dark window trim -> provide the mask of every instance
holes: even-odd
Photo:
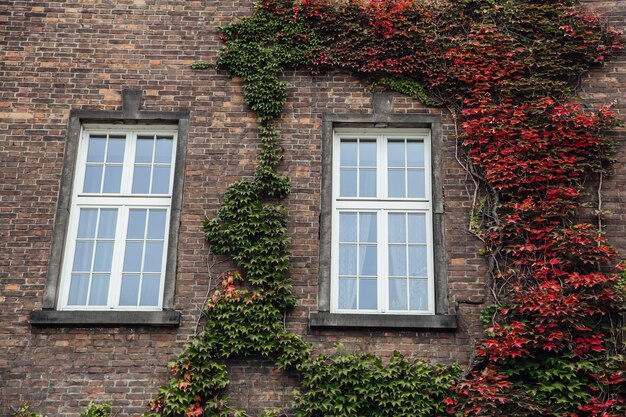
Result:
[[[185,160],[189,129],[189,111],[164,112],[140,111],[142,90],[122,90],[123,111],[82,110],[71,109],[67,133],[62,175],[51,246],[46,285],[45,285],[42,309],[31,313],[30,323],[35,326],[93,326],[108,325],[131,326],[178,326],[180,322],[180,312],[173,311],[178,240],[184,180]],[[57,305],[61,266],[68,224],[76,159],[82,124],[99,122],[120,125],[134,125],[165,124],[178,125],[178,136],[173,185],[169,236],[163,298],[163,311],[56,311]]]
[[[392,328],[456,329],[456,315],[448,314],[447,262],[444,240],[444,214],[442,172],[442,138],[441,117],[432,115],[375,113],[362,115],[348,114],[323,114],[322,121],[322,184],[321,195],[318,300],[318,312],[310,314],[309,323],[310,327],[369,327]],[[332,168],[333,131],[339,127],[362,128],[386,127],[395,128],[429,128],[431,132],[432,183],[433,197],[433,229],[435,280],[435,315],[353,314],[340,314],[330,313],[332,226]]]

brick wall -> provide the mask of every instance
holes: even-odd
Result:
[[[119,415],[138,415],[168,377],[166,364],[193,335],[200,307],[207,292],[209,264],[214,275],[230,266],[223,258],[212,259],[202,233],[202,218],[214,216],[228,184],[254,171],[257,148],[254,117],[243,106],[241,83],[213,70],[193,71],[188,65],[197,60],[214,60],[221,45],[215,28],[249,12],[252,1],[122,0],[12,1],[0,5],[0,245],[0,416],[12,415],[11,409],[26,401],[35,409],[51,416],[76,416],[89,401],[111,401]],[[41,308],[70,109],[120,110],[122,87],[143,89],[143,109],[155,111],[191,110],[191,118],[179,246],[175,306],[183,315],[182,327],[175,329],[133,328],[32,328],[27,321],[30,311]],[[348,351],[364,351],[388,355],[394,350],[433,362],[468,364],[473,336],[479,328],[478,314],[485,294],[485,261],[477,255],[480,245],[467,231],[470,202],[465,175],[455,160],[454,130],[450,117],[443,113],[443,171],[450,310],[459,314],[459,329],[455,332],[308,330],[307,317],[317,306],[318,247],[321,156],[321,113],[372,113],[372,97],[367,86],[340,72],[316,77],[293,71],[283,78],[289,83],[287,108],[280,123],[286,155],[282,168],[292,179],[293,191],[286,202],[293,256],[292,278],[299,306],[289,315],[286,326],[315,344],[317,352],[330,352],[335,342],[342,342]],[[278,373],[267,363],[255,359],[231,363],[231,401],[254,412],[266,406],[287,406],[297,377]],[[614,175],[604,183],[604,206],[613,213],[606,219],[607,235],[626,256],[626,131],[617,132],[621,145]],[[622,56],[583,80],[582,96],[591,106],[617,99],[617,111],[626,118],[626,56]],[[623,29],[626,12],[625,1],[585,1]],[[442,113],[399,95],[394,98],[394,113]]]

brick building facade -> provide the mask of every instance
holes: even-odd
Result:
[[[231,266],[225,258],[211,256],[202,231],[202,219],[214,216],[229,183],[253,173],[257,154],[256,121],[243,103],[241,82],[215,70],[193,71],[189,65],[198,60],[215,60],[221,47],[217,28],[249,13],[253,1],[124,0],[10,1],[0,4],[0,238],[0,416],[7,416],[23,401],[49,416],[76,416],[89,401],[109,401],[120,415],[139,415],[169,375],[166,364],[193,335],[210,280]],[[301,72],[289,72],[282,78],[289,84],[287,106],[279,125],[286,157],[280,169],[292,179],[292,192],[286,202],[293,259],[290,273],[299,305],[287,316],[286,327],[315,344],[317,352],[330,352],[339,341],[350,351],[365,351],[387,356],[396,351],[435,363],[468,363],[480,328],[479,312],[488,295],[485,290],[487,267],[479,253],[480,243],[468,231],[471,185],[457,162],[454,123],[445,110],[429,108],[400,94],[377,96],[350,75],[335,73],[311,76]],[[119,323],[115,325],[72,325],[33,320],[32,313],[44,309],[55,231],[71,115],[79,115],[79,123],[125,120],[142,125],[132,110],[161,121],[163,115],[188,115],[188,127],[181,201],[172,308],[181,315],[179,326]],[[447,306],[443,312],[453,316],[457,327],[424,325],[398,329],[389,326],[339,327],[309,319],[319,310],[320,236],[323,122],[334,117],[372,117],[439,121],[438,173],[442,192],[443,258]],[[253,358],[231,363],[231,402],[254,413],[265,407],[287,407],[298,378],[275,371],[272,365]],[[626,250],[626,130],[617,130],[618,152],[614,173],[603,185],[603,208],[610,212],[605,222],[607,236],[623,257]],[[591,107],[615,101],[619,117],[626,118],[626,57],[624,53],[583,79],[580,100]],[[626,29],[626,1],[585,0],[585,4],[620,30]],[[141,91],[140,109],[122,108],[122,90]],[[128,107],[138,103],[127,95]]]

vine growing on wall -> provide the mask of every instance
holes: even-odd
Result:
[[[624,305],[624,287],[615,253],[593,224],[575,221],[586,177],[606,171],[611,162],[611,142],[601,134],[617,122],[606,106],[591,114],[568,102],[578,76],[620,49],[620,37],[572,0],[440,0],[266,0],[258,3],[252,14],[221,30],[225,44],[216,67],[243,79],[245,102],[258,118],[259,156],[254,177],[231,184],[216,217],[205,222],[204,229],[213,252],[230,256],[239,269],[226,273],[204,307],[205,328],[170,366],[173,376],[151,404],[150,416],[246,416],[245,410],[232,410],[222,395],[228,384],[226,359],[254,354],[301,373],[302,387],[295,397],[296,416],[434,416],[446,413],[461,416],[577,416],[618,417],[626,414],[624,345],[618,334],[619,311]],[[486,336],[477,349],[478,358],[461,381],[458,368],[433,368],[395,355],[385,367],[377,357],[340,352],[331,357],[311,357],[312,346],[284,329],[283,316],[295,303],[288,274],[289,257],[284,210],[280,202],[289,192],[289,180],[277,170],[283,153],[273,121],[280,117],[287,95],[281,72],[295,68],[318,72],[337,70],[349,72],[365,81],[406,94],[428,105],[449,107],[458,121],[469,170],[484,196],[472,217],[474,233],[485,243],[485,254],[490,258],[493,305],[485,311]],[[267,410],[263,416],[278,415],[278,410]],[[195,69],[207,68],[208,63],[197,63]]]

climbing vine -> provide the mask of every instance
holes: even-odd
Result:
[[[623,416],[626,412],[624,345],[618,335],[619,311],[624,306],[624,288],[616,255],[595,226],[575,220],[586,177],[607,171],[611,161],[611,143],[601,133],[617,123],[608,106],[592,114],[567,101],[575,89],[577,77],[621,48],[620,37],[572,0],[459,0],[455,1],[367,0],[267,0],[259,2],[251,15],[221,29],[225,45],[216,67],[244,80],[244,101],[259,119],[259,157],[255,177],[231,184],[215,219],[205,221],[204,230],[213,252],[230,256],[239,269],[223,274],[221,284],[204,307],[204,329],[170,366],[173,376],[150,406],[152,416],[245,416],[245,410],[232,410],[222,394],[228,383],[225,359],[255,354],[275,362],[281,369],[293,368],[302,375],[302,386],[295,399],[296,416],[433,416],[447,413],[462,416]],[[283,70],[297,68],[317,72],[342,69],[365,81],[403,93],[430,105],[450,108],[460,128],[459,138],[468,158],[465,167],[475,180],[481,198],[472,214],[472,230],[485,244],[484,254],[490,259],[493,306],[485,310],[486,336],[477,349],[477,359],[461,381],[456,368],[433,368],[395,355],[386,367],[375,356],[338,353],[332,357],[311,358],[311,345],[283,328],[283,316],[295,303],[288,274],[289,257],[282,200],[289,192],[289,179],[276,171],[283,154],[273,122],[281,115],[286,99],[286,85],[279,78]],[[265,416],[277,415],[277,410],[266,410]]]

